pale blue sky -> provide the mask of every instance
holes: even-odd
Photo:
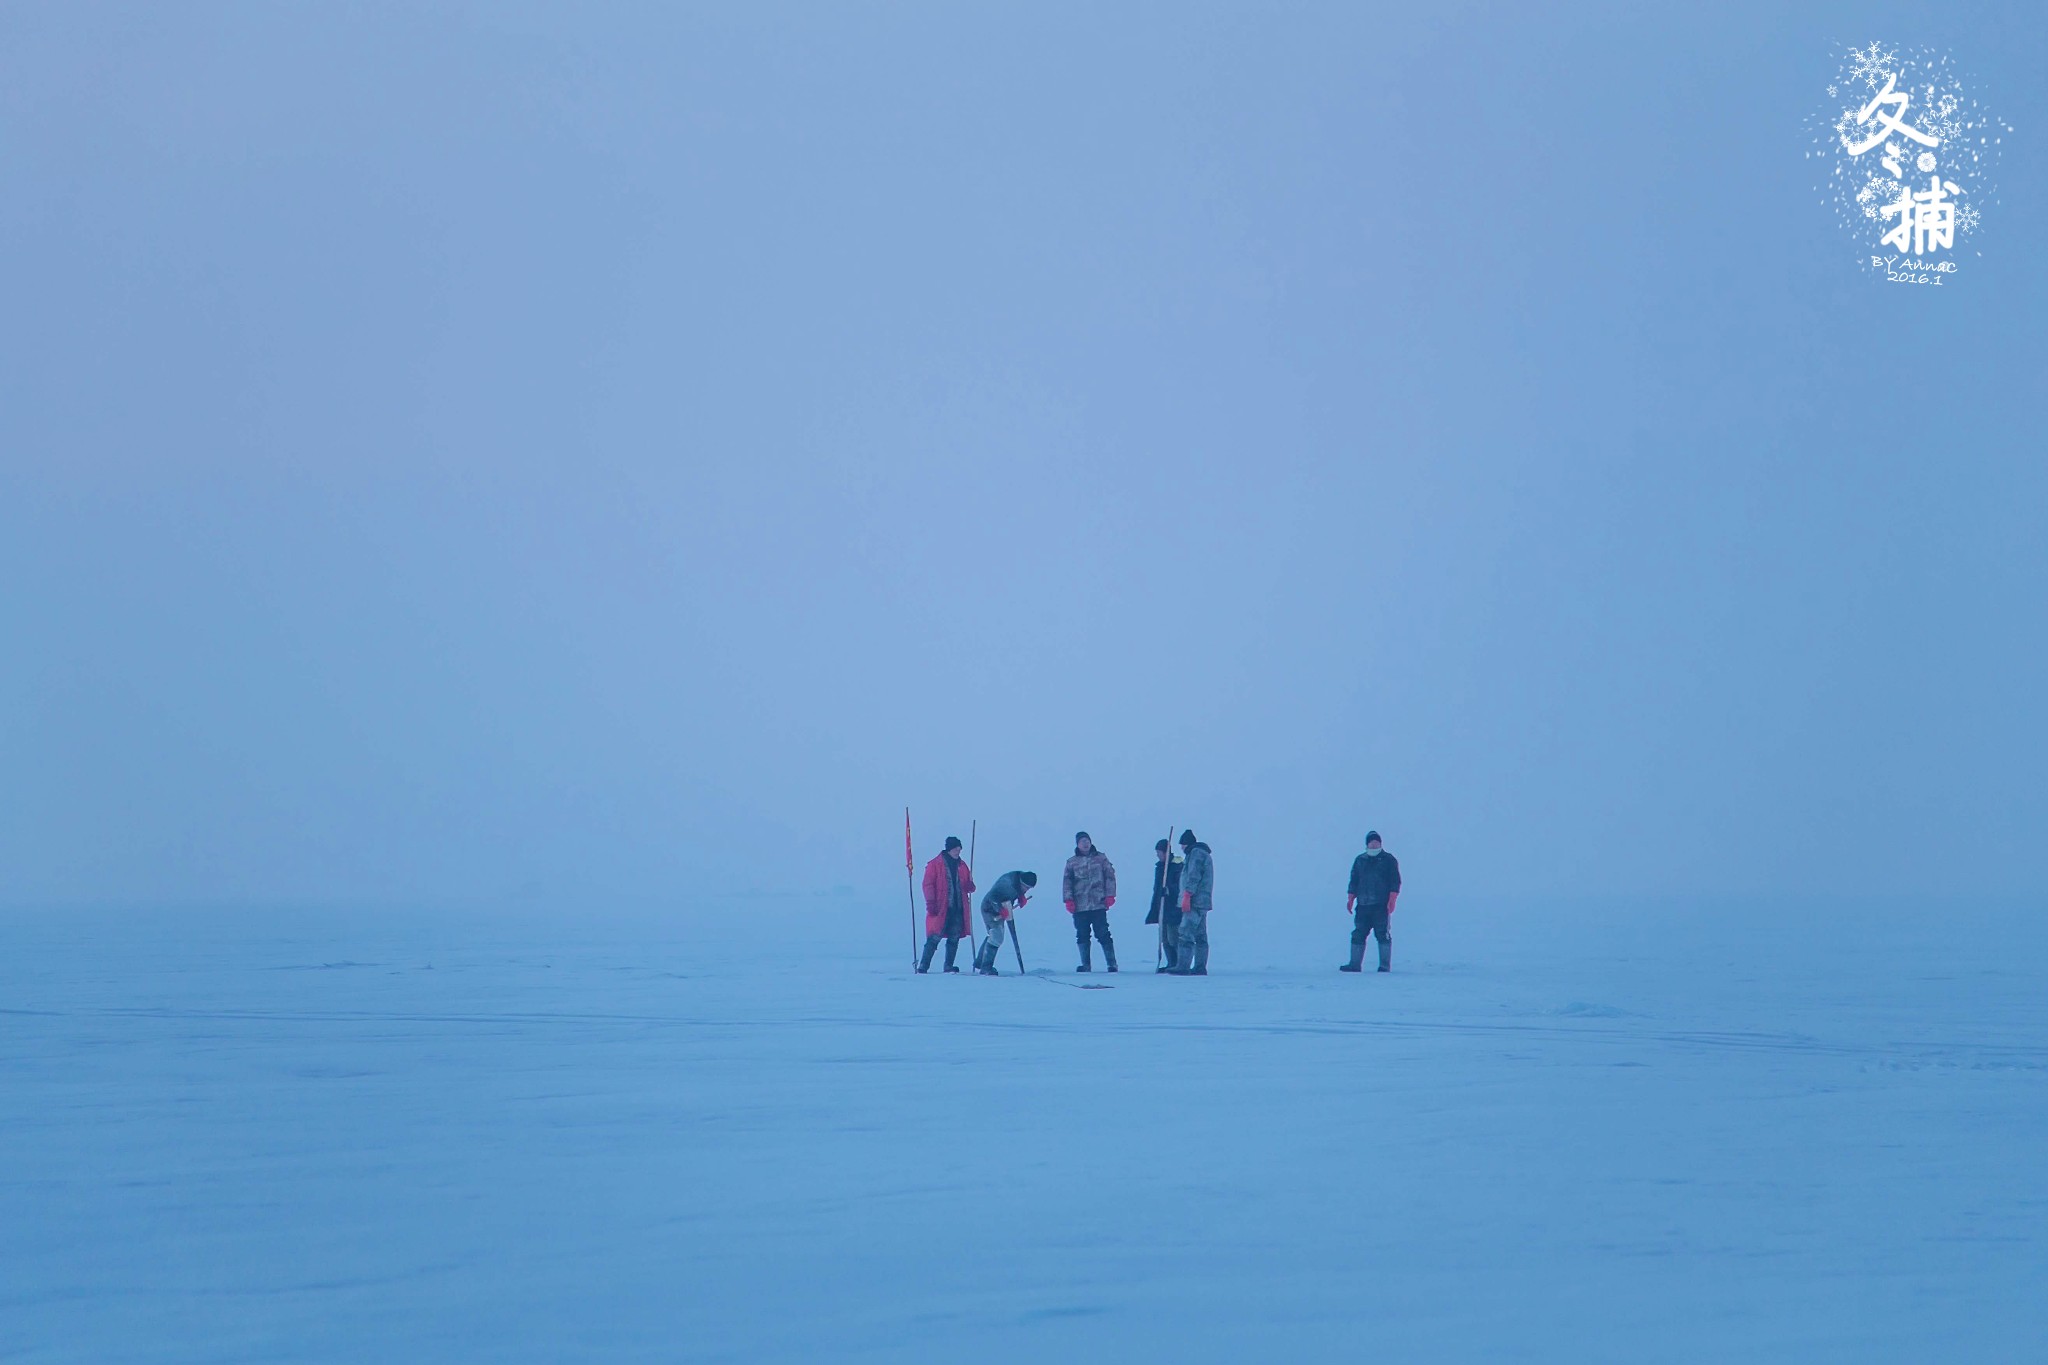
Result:
[[[892,886],[905,803],[918,809],[920,858],[979,818],[989,862],[1050,868],[1084,826],[1132,870],[1170,822],[1208,837],[1232,895],[1328,892],[1370,824],[1436,889],[1469,894],[2038,895],[2048,741],[2040,150],[2048,26],[2037,6],[1229,6],[7,6],[0,15],[0,897],[8,901],[405,900]],[[1943,48],[2015,128],[1976,255],[1939,290],[1872,279],[1801,158],[1840,48],[1872,39]]]

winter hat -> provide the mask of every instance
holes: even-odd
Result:
[[[1169,841],[1165,839],[1160,839],[1155,846],[1155,851],[1169,851],[1170,847]]]
[[[1179,841],[1183,848],[1191,848],[1198,842],[1196,837],[1190,828],[1182,832]]]
[[[1021,873],[1020,880],[1025,886],[1034,887],[1038,884],[1038,878],[1035,872],[1026,871]]]
[[[955,836],[948,836],[945,842],[945,851],[951,851],[963,847],[963,843]]]
[[[1370,844],[1377,841],[1381,841],[1381,835],[1375,830],[1371,830],[1367,833],[1365,843]]]

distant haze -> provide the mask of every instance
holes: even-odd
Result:
[[[2035,6],[1455,7],[1108,5],[44,6],[0,10],[0,893],[14,904],[900,892],[902,807],[914,808],[919,862],[978,819],[983,869],[1056,868],[1084,827],[1137,879],[1169,825],[1191,825],[1216,848],[1219,898],[1340,891],[1350,856],[1377,826],[1423,894],[2038,895],[2048,802],[2048,567],[2042,192],[2048,20]],[[1944,48],[2017,128],[1983,232],[1943,287],[1890,287],[1859,263],[1802,155],[1842,47],[1876,38]]]

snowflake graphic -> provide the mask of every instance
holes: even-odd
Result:
[[[1852,49],[1849,54],[1848,79],[1861,81],[1872,91],[1879,89],[1887,78],[1894,74],[1897,51],[1884,51],[1874,40],[1865,50]]]
[[[1960,113],[1961,100],[1951,90],[1937,93],[1930,92],[1921,105],[1919,116],[1919,125],[1922,131],[1945,143],[1959,139],[1964,131],[1964,125]]]
[[[1882,207],[1895,201],[1900,187],[1884,176],[1872,172],[1854,196],[1864,218],[1876,219]]]

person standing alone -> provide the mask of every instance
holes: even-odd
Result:
[[[1391,963],[1390,920],[1402,885],[1399,865],[1394,855],[1384,850],[1381,837],[1377,831],[1368,831],[1366,849],[1354,861],[1348,887],[1347,908],[1354,916],[1350,960],[1340,971],[1360,973],[1368,933],[1378,939],[1378,972],[1389,972]]]
[[[955,973],[959,970],[955,963],[958,941],[969,933],[967,919],[971,895],[975,888],[971,871],[959,854],[963,842],[955,836],[948,836],[941,854],[928,863],[924,873],[922,886],[926,907],[926,938],[917,972],[927,973],[941,936],[945,942],[944,972]]]
[[[1183,870],[1183,859],[1173,854],[1168,840],[1160,839],[1155,846],[1157,861],[1151,908],[1146,919],[1147,924],[1160,924],[1164,964],[1155,969],[1161,973],[1171,971],[1177,961],[1179,924],[1181,919],[1179,900]]]
[[[1109,973],[1119,971],[1107,919],[1107,910],[1115,905],[1116,879],[1114,867],[1106,856],[1095,848],[1089,835],[1084,831],[1077,833],[1075,854],[1066,862],[1063,878],[1063,899],[1067,910],[1073,917],[1080,957],[1079,972],[1092,971],[1090,935],[1100,942]]]
[[[1184,830],[1180,838],[1183,854],[1183,868],[1180,885],[1180,918],[1177,963],[1170,972],[1179,975],[1206,975],[1209,950],[1206,920],[1213,906],[1213,862],[1210,846],[1197,840],[1191,830]]]

